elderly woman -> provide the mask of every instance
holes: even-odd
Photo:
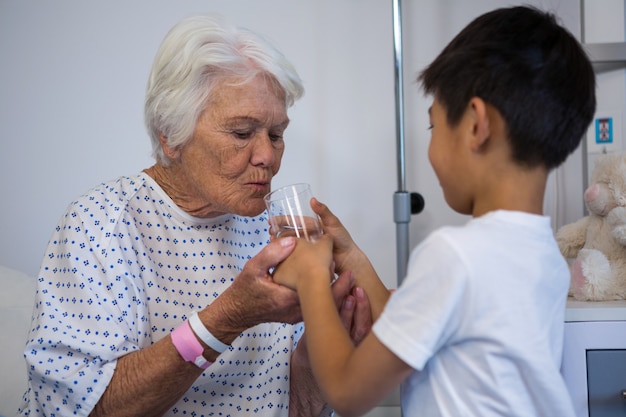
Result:
[[[184,20],[170,31],[157,53],[148,83],[145,110],[146,123],[152,139],[155,165],[136,175],[101,184],[71,204],[52,235],[40,272],[33,322],[25,351],[30,383],[20,411],[22,415],[78,416],[191,415],[200,416],[221,415],[306,416],[329,412],[311,374],[302,333],[301,314],[296,293],[273,282],[269,271],[289,255],[295,244],[291,238],[269,241],[263,199],[280,167],[284,146],[283,136],[289,122],[286,110],[304,91],[294,68],[276,49],[254,33],[234,27],[216,16],[199,16]],[[346,273],[332,287],[346,326],[352,328],[356,342],[371,325],[368,302],[360,290],[350,295],[352,280]]]

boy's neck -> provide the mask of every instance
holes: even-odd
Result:
[[[487,181],[480,188],[475,198],[472,213],[472,217],[478,217],[492,211],[501,210],[517,211],[540,215],[543,214],[544,197],[547,179],[547,171],[543,168],[523,169],[513,166],[505,172],[493,172],[487,177],[497,180]]]

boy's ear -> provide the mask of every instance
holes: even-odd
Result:
[[[476,151],[483,147],[488,142],[491,135],[491,130],[489,114],[487,110],[487,105],[484,100],[478,97],[472,97],[469,102],[468,109],[470,113],[472,121],[472,135],[470,144],[472,151]]]

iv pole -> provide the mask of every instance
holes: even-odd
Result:
[[[394,194],[393,201],[394,221],[396,225],[397,276],[398,287],[406,275],[409,252],[409,225],[411,214],[416,214],[422,211],[424,207],[424,200],[420,194],[406,192],[404,124],[403,89],[402,44],[402,21],[401,0],[392,0],[394,52],[396,113],[396,131],[397,165],[398,170],[397,175],[398,189]]]

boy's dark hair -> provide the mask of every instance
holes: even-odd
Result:
[[[471,97],[479,97],[496,108],[505,120],[514,160],[523,165],[533,167],[543,164],[548,170],[557,167],[577,148],[595,112],[595,76],[591,63],[578,41],[564,28],[557,23],[554,15],[526,6],[496,9],[475,19],[454,38],[439,55],[418,77],[426,93],[435,95],[445,109],[448,123],[454,127],[458,124]]]

